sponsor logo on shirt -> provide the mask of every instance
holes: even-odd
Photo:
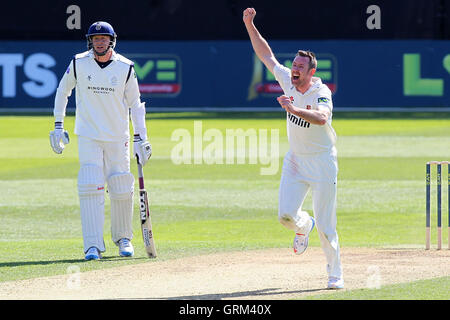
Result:
[[[111,79],[110,77],[110,83],[112,86],[116,86],[118,84],[118,80],[114,75]]]
[[[115,89],[110,87],[92,86],[88,86],[87,89],[95,94],[108,94],[115,91]]]
[[[318,103],[321,103],[328,104],[329,100],[328,98],[324,97],[319,97],[318,99]]]
[[[301,118],[289,113],[288,115],[288,119],[293,123],[299,126],[304,128],[308,128],[310,127],[310,123]]]

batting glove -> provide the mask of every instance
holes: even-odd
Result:
[[[139,134],[135,134],[137,135],[134,135],[134,154],[137,159],[138,159],[139,163],[143,166],[147,163],[150,158],[152,154],[152,148],[150,143],[146,140],[142,140],[142,139]]]
[[[52,132],[51,130],[49,137],[50,137],[50,143],[52,148],[55,153],[60,154],[62,153],[65,147],[65,145],[69,143],[70,141],[69,137],[69,133],[65,130],[64,130],[62,122],[55,122],[55,128]]]

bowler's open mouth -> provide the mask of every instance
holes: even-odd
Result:
[[[298,80],[299,78],[299,76],[298,75],[294,75],[292,76],[293,80]]]

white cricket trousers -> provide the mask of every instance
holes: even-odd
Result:
[[[278,214],[279,220],[284,226],[298,233],[305,233],[304,227],[308,214],[302,210],[302,206],[309,190],[312,191],[313,212],[320,241],[327,260],[327,272],[329,277],[343,278],[340,256],[340,250],[336,228],[337,222],[336,212],[337,192],[337,177],[338,169],[336,148],[333,148],[330,152],[308,155],[297,156],[291,150],[287,153],[284,159],[279,191],[279,210]]]
[[[132,239],[132,223],[134,178],[130,172],[130,164],[129,141],[108,142],[95,140],[78,135],[78,146],[80,169],[78,176],[78,188],[80,203],[80,210],[85,253],[90,247],[95,246],[101,251],[105,251],[105,246],[103,238],[105,193],[105,182],[108,186],[108,191],[111,201],[111,227],[112,239],[115,243],[122,238]]]

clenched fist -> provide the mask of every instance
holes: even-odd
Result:
[[[284,109],[288,112],[291,113],[295,113],[295,112],[297,108],[292,105],[291,100],[288,96],[284,95],[282,95],[277,98],[278,103],[282,106],[281,107]]]
[[[243,11],[243,20],[245,24],[250,23],[252,23],[254,18],[256,14],[256,10],[253,8],[248,8]]]

